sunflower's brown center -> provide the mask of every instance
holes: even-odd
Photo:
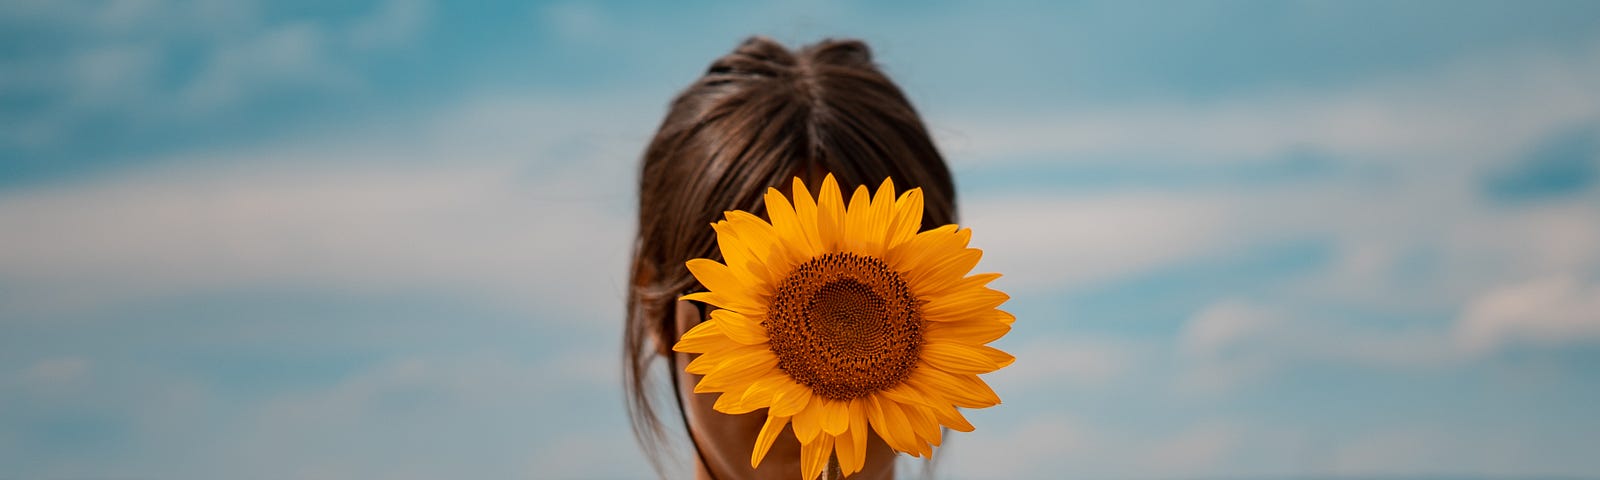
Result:
[[[915,299],[900,276],[877,258],[846,253],[829,253],[803,263],[779,287],[763,324],[769,335],[771,348],[778,358],[778,367],[798,382],[824,397],[837,400],[853,399],[897,385],[906,378],[915,366],[922,343],[922,321]]]

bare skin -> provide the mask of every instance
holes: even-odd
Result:
[[[749,465],[753,446],[766,418],[767,410],[761,409],[744,415],[732,415],[714,411],[713,406],[719,394],[713,393],[694,394],[692,389],[702,377],[680,370],[676,372],[689,423],[689,429],[706,463],[697,465],[697,478],[702,480],[753,479],[793,479],[799,477],[801,469],[799,460],[800,446],[791,429],[786,426],[757,469]],[[892,479],[894,472],[894,452],[873,432],[869,432],[867,457],[864,470],[848,478],[865,480]],[[680,336],[703,320],[701,310],[691,302],[679,301],[676,308],[677,331]],[[697,355],[672,352],[679,366],[686,365]]]

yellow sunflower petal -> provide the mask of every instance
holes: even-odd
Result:
[[[694,392],[699,393],[718,391],[727,391],[735,386],[748,385],[777,367],[777,358],[764,348],[758,348],[757,350],[729,357],[712,369],[696,386]]]
[[[858,186],[852,195],[846,208],[844,222],[844,243],[842,251],[865,253],[869,251],[868,242],[866,236],[871,228],[869,216],[870,196],[868,189],[864,186]]]
[[[867,406],[866,401],[861,398],[856,398],[851,400],[848,407],[849,419],[849,430],[847,434],[852,437],[852,444],[858,446],[853,459],[847,459],[841,458],[841,464],[850,463],[848,469],[854,472],[860,472],[864,466],[868,441],[868,433]]]
[[[884,247],[894,204],[894,187],[891,179],[886,178],[870,201],[865,218],[865,230],[858,235],[863,240],[862,245],[865,250],[861,253],[881,258],[885,251]]]
[[[936,403],[940,401],[926,395],[921,391],[916,389],[906,382],[901,382],[900,384],[890,388],[881,391],[882,395],[886,396],[890,399],[903,404],[921,404]]]
[[[735,275],[743,286],[761,296],[769,295],[772,281],[767,268],[756,256],[752,251],[749,245],[738,238],[731,223],[725,221],[711,224],[716,233],[717,241],[729,271]]]
[[[900,411],[896,402],[876,395],[868,395],[870,407],[868,411],[870,423],[879,436],[895,450],[911,453],[917,450],[915,446],[915,435],[908,424],[904,413]]]
[[[1011,330],[1011,325],[1002,321],[980,318],[951,321],[926,323],[923,332],[925,340],[929,342],[952,342],[973,345],[982,345],[1000,338]]]
[[[877,432],[879,437],[894,450],[901,451],[899,444],[894,435],[890,430],[889,423],[884,413],[880,403],[875,396],[870,395],[862,398],[864,398],[866,416],[871,429]]]
[[[822,409],[821,424],[823,431],[830,435],[838,435],[846,431],[849,425],[849,421],[848,402],[829,399],[823,399],[822,404]]]
[[[818,227],[818,208],[816,203],[809,191],[799,177],[794,177],[791,191],[791,195],[799,223],[808,243],[812,247],[812,251],[820,254],[825,252]]]
[[[749,413],[764,407],[757,405],[748,404],[741,402],[745,392],[738,389],[734,389],[727,392],[720,394],[713,407],[715,411],[736,415]]]
[[[829,454],[833,453],[833,436],[822,436],[809,443],[802,442],[801,455],[802,478],[809,479],[818,478],[828,462]]]
[[[884,417],[894,434],[901,450],[919,456],[921,451],[918,444],[916,434],[902,408],[898,402],[880,398],[879,405],[883,411]]]
[[[775,364],[750,364],[732,368],[720,369],[706,375],[695,387],[693,391],[697,393],[726,392],[737,392],[736,398],[741,397],[744,391],[754,382],[771,370]]]
[[[766,331],[757,320],[733,311],[717,309],[711,312],[712,321],[719,325],[723,334],[738,343],[746,345],[759,345],[767,343],[769,339]]]
[[[990,348],[965,345],[957,343],[935,343],[931,342],[922,346],[922,358],[930,365],[945,371],[958,374],[975,374],[988,373],[999,369],[1000,365],[989,355],[979,348]]]
[[[913,238],[921,227],[924,205],[923,191],[919,188],[914,188],[901,194],[894,204],[892,218],[886,238],[885,245],[885,252],[889,251]]]
[[[745,295],[729,294],[718,292],[696,292],[682,296],[679,300],[692,301],[697,301],[746,314],[759,316],[767,314],[765,304],[752,303]]]
[[[818,203],[818,227],[819,237],[822,242],[820,253],[826,253],[842,251],[843,247],[845,209],[839,185],[832,174],[828,174],[824,180],[817,199]]]
[[[796,258],[808,259],[816,255],[799,223],[797,215],[793,207],[786,198],[777,189],[769,188],[765,197],[765,201],[768,215],[774,228],[791,251],[797,253]]]
[[[951,379],[970,396],[979,401],[964,405],[956,402],[957,406],[968,408],[986,408],[1000,403],[999,397],[988,384],[975,375],[951,375]]]
[[[746,346],[741,346],[723,350],[716,350],[701,354],[693,358],[685,367],[685,371],[692,374],[704,375],[711,372],[723,362],[728,357],[736,354],[742,348],[751,348]]]
[[[744,211],[733,211],[726,214],[728,225],[767,270],[768,278],[773,286],[786,277],[797,261],[792,253],[786,248],[772,225],[759,217]]]
[[[770,412],[775,415],[788,416],[794,416],[803,410],[811,400],[812,394],[808,388],[791,380],[775,387],[774,395]]]
[[[1000,368],[1004,368],[1015,362],[1015,357],[1008,353],[993,347],[985,345],[976,346],[979,351],[990,357]]]
[[[918,388],[926,392],[940,392],[957,406],[965,408],[985,408],[999,404],[1000,400],[990,387],[974,374],[954,374],[935,369],[916,369],[906,381],[917,384]]]
[[[932,265],[925,265],[924,269],[911,272],[906,276],[906,280],[915,295],[923,295],[929,291],[938,291],[947,287],[951,284],[959,283],[972,268],[976,266],[982,255],[982,250],[969,248],[958,252],[941,259],[929,262]]]
[[[953,224],[948,224],[917,234],[886,253],[884,260],[897,271],[909,273],[927,269],[926,264],[953,255],[966,247],[966,238],[970,238],[970,229],[964,230]]]
[[[778,436],[789,422],[790,417],[774,415],[769,414],[765,423],[757,438],[751,457],[751,468],[757,468],[764,457],[771,447]]]
[[[925,299],[925,304],[922,309],[924,319],[934,322],[964,319],[971,318],[978,314],[994,309],[1009,300],[1010,296],[1002,292],[984,287],[964,291],[953,291],[947,295],[935,296]]]
[[[771,407],[777,388],[790,381],[783,375],[770,375],[754,381],[741,397],[740,402],[746,405],[756,406],[760,408]]]
[[[856,455],[857,446],[853,441],[853,437],[848,432],[838,435],[832,435],[834,442],[835,456],[838,460],[841,475],[849,475],[854,473],[859,470],[852,470],[854,464],[853,460]],[[864,448],[864,445],[859,448]]]
[[[1015,321],[1015,317],[1008,312],[1000,310],[996,310],[985,315],[987,316],[985,317],[994,318],[1008,325],[1012,325]]]
[[[964,432],[969,432],[974,430],[974,428],[955,407],[947,402],[943,402],[931,406],[930,411],[937,420],[944,426],[953,430]]]
[[[922,397],[931,398],[937,402],[923,402],[922,406],[928,406],[930,413],[945,426],[961,432],[971,432],[973,427],[953,404],[938,392],[928,392],[920,382],[914,382],[906,381],[906,386],[917,391]]]
[[[679,340],[673,347],[674,351],[686,353],[703,353],[728,349],[733,347],[734,342],[724,334],[720,325],[715,322],[701,322],[682,335]]]
[[[826,399],[814,398],[807,407],[802,409],[793,417],[794,429],[797,438],[803,443],[811,442],[821,433],[823,412]]]
[[[925,441],[932,446],[939,446],[943,440],[938,424],[926,407],[919,405],[911,405],[901,404],[902,410],[907,417],[909,423],[919,438]],[[931,450],[925,450],[925,453],[931,453]]]
[[[736,276],[728,266],[709,259],[693,259],[686,262],[686,266],[697,280],[710,291],[725,294],[746,291],[745,284],[738,276]]]
[[[937,289],[930,289],[920,292],[921,295],[931,297],[943,296],[955,293],[985,288],[992,281],[1001,277],[999,273],[982,273],[969,276],[953,282],[947,282]]]
[[[719,368],[730,359],[736,358],[745,359],[762,359],[766,357],[759,353],[766,350],[770,354],[770,348],[758,345],[754,346],[741,344],[733,348],[711,351],[700,355],[692,360],[685,368],[689,373],[705,375]]]

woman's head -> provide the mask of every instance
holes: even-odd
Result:
[[[918,115],[897,86],[878,70],[865,43],[852,40],[826,40],[794,52],[769,39],[755,36],[713,63],[703,75],[677,96],[644,155],[640,176],[638,233],[632,261],[624,351],[630,414],[636,435],[654,461],[667,441],[661,422],[686,422],[705,468],[720,479],[751,476],[748,463],[750,445],[761,426],[760,412],[744,415],[726,415],[710,410],[712,400],[683,390],[672,404],[656,405],[650,397],[651,369],[662,359],[668,366],[668,379],[675,386],[693,385],[693,379],[681,370],[688,358],[670,351],[671,344],[704,315],[677,297],[701,288],[684,264],[695,257],[720,260],[711,224],[727,210],[745,210],[762,216],[763,196],[769,187],[786,187],[796,175],[815,187],[830,172],[847,193],[859,185],[875,186],[886,177],[903,189],[922,187],[925,198],[923,229],[955,222],[954,189],[949,172]],[[768,471],[767,464],[784,464],[781,440],[757,473]],[[725,458],[743,443],[743,457]],[[792,467],[772,470],[792,474]]]

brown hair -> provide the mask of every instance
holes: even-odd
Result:
[[[668,439],[650,395],[650,372],[657,358],[668,359],[668,377],[677,383],[670,346],[678,337],[672,311],[679,296],[699,286],[684,264],[692,258],[720,259],[712,224],[728,209],[763,214],[762,197],[769,186],[787,192],[791,177],[799,176],[815,189],[824,173],[833,173],[846,195],[858,185],[875,186],[887,176],[902,190],[921,186],[926,201],[922,229],[955,222],[954,187],[948,170],[920,118],[900,89],[874,65],[869,47],[858,40],[825,40],[794,52],[765,37],[752,37],[713,63],[705,73],[676,97],[655,136],[644,152],[640,174],[638,234],[634,246],[624,340],[624,375],[633,432],[658,472],[662,473],[660,457]],[[683,420],[683,403],[675,391],[677,416]]]

